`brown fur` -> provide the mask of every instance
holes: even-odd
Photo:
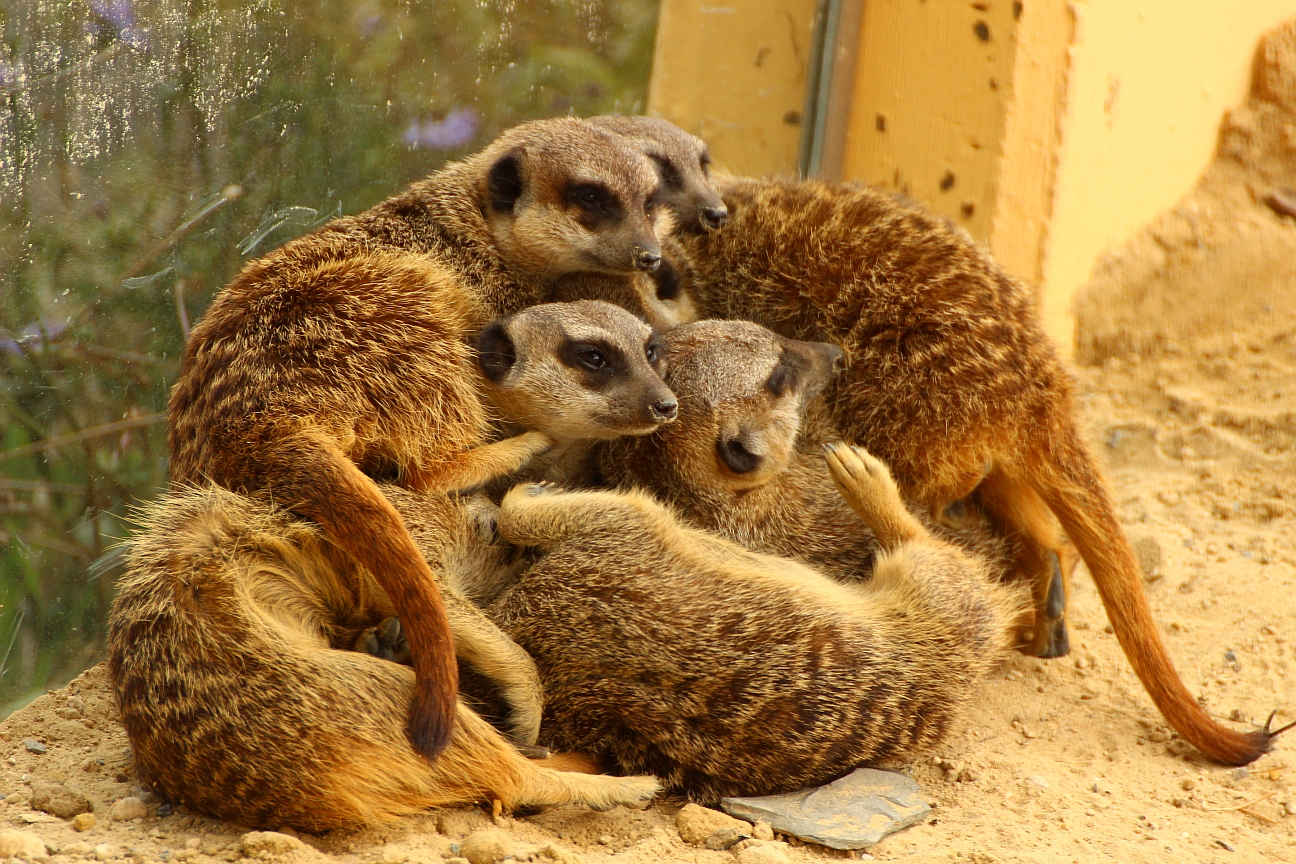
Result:
[[[679,421],[649,437],[610,443],[600,454],[602,478],[615,487],[643,489],[674,508],[690,525],[716,533],[755,552],[797,559],[836,579],[869,578],[879,549],[873,533],[839,494],[817,447],[798,451],[805,411],[830,380],[841,351],[830,345],[789,340],[753,323],[715,320],[679,326],[664,334],[667,380],[681,404]],[[974,502],[960,502],[955,514],[938,522],[920,511],[919,518],[929,530],[969,551],[997,578],[1006,576],[1015,547],[989,527],[982,511]],[[725,454],[736,442],[746,455],[739,474],[727,463]]]
[[[392,470],[411,488],[447,490],[472,486],[514,470],[545,447],[544,435],[531,434],[466,453],[484,440],[487,418],[477,399],[465,333],[490,319],[536,302],[559,276],[577,271],[628,275],[655,266],[661,254],[655,232],[669,230],[669,215],[656,219],[657,178],[651,163],[617,136],[572,119],[526,123],[504,134],[482,153],[452,165],[365,213],[341,219],[252,263],[220,294],[190,336],[170,405],[171,479],[181,483],[213,482],[228,489],[271,496],[314,521],[382,580],[405,624],[418,681],[409,728],[418,750],[432,757],[449,742],[457,692],[454,651],[435,581],[394,511],[363,471]]]
[[[556,747],[594,753],[624,771],[657,771],[669,788],[708,803],[727,795],[776,793],[826,782],[860,765],[913,755],[939,741],[975,692],[976,682],[1003,656],[1013,615],[1013,602],[965,555],[933,537],[906,512],[884,465],[841,446],[834,454],[834,475],[877,537],[879,555],[871,581],[838,582],[794,561],[754,553],[685,524],[643,492],[556,492],[545,486],[518,486],[505,497],[499,517],[500,532],[510,542],[544,549],[543,557],[490,609],[491,617],[536,659],[548,703],[543,740]]]
[[[145,508],[140,529],[126,547],[127,574],[118,586],[109,631],[109,668],[138,771],[167,799],[247,826],[275,828],[285,825],[312,832],[364,825],[439,806],[498,799],[508,808],[583,803],[602,808],[651,798],[658,785],[650,778],[592,777],[555,771],[522,758],[500,734],[460,703],[449,746],[432,762],[411,747],[404,728],[416,687],[411,669],[345,649],[357,631],[396,609],[374,578],[328,540],[319,528],[267,503],[212,487],[174,491]],[[419,511],[419,546],[437,572],[454,578],[497,566],[493,550],[473,540],[474,527],[465,509],[442,495],[421,496],[391,487],[386,490],[407,509]]]
[[[963,234],[931,216],[869,188],[816,182],[728,178],[717,182],[731,213],[726,230],[683,238],[694,300],[701,315],[754,320],[788,337],[832,342],[845,350],[846,371],[825,393],[833,424],[844,438],[862,443],[892,467],[907,497],[935,514],[970,494],[1019,548],[1016,569],[1028,577],[1036,593],[1035,653],[1050,655],[1065,651],[1065,630],[1060,611],[1047,601],[1055,576],[1055,553],[1067,554],[1052,515],[1056,515],[1093,574],[1119,640],[1140,679],[1172,727],[1207,756],[1227,764],[1246,764],[1268,750],[1273,734],[1269,729],[1241,734],[1212,721],[1178,678],[1147,604],[1136,559],[1118,521],[1106,486],[1075,425],[1070,379],[1041,328],[1033,297]]]

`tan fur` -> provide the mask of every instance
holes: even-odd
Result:
[[[364,825],[439,806],[499,799],[507,808],[583,803],[602,808],[651,798],[658,785],[649,777],[615,778],[557,772],[525,760],[495,730],[460,703],[449,746],[432,763],[412,748],[404,730],[416,681],[411,669],[337,647],[348,645],[356,630],[394,610],[375,578],[335,547],[318,528],[268,504],[215,488],[177,490],[148,505],[126,553],[127,570],[114,603],[109,636],[110,671],[138,770],[165,798],[243,825],[272,828],[286,825],[312,832]],[[419,496],[390,487],[386,491],[420,513],[420,545],[438,573],[467,574],[491,565],[492,550],[475,542],[467,511],[442,495]]]
[[[504,497],[498,528],[510,542],[544,549],[544,555],[490,610],[492,618],[536,659],[549,702],[542,740],[554,746],[592,753],[624,771],[657,771],[669,788],[708,803],[726,795],[773,793],[820,784],[863,764],[913,755],[939,741],[1007,646],[1015,604],[970,558],[931,535],[904,510],[886,469],[867,455],[839,446],[832,469],[864,520],[872,520],[881,546],[871,581],[839,582],[792,560],[760,555],[682,523],[674,513],[641,492],[557,492],[546,486],[519,486]]]
[[[1055,515],[1092,572],[1117,636],[1141,681],[1172,727],[1209,757],[1228,764],[1246,764],[1268,750],[1274,732],[1238,733],[1212,720],[1179,680],[1149,609],[1136,560],[1113,508],[1110,493],[1075,424],[1070,379],[1040,325],[1031,293],[1007,275],[970,238],[934,217],[866,187],[800,181],[721,178],[715,181],[730,209],[729,224],[723,231],[680,237],[691,292],[700,315],[754,320],[788,337],[828,341],[844,349],[846,371],[824,394],[834,433],[864,445],[890,465],[907,497],[940,519],[951,503],[969,496],[1019,549],[1014,568],[1036,588],[1035,653],[1050,657],[1067,651],[1063,611],[1051,602],[1058,558],[1071,558],[1053,519]]]
[[[413,488],[444,491],[471,486],[518,468],[547,446],[543,434],[533,433],[471,453],[467,449],[484,443],[487,418],[477,402],[465,334],[490,319],[541,300],[556,279],[568,273],[598,273],[620,278],[657,267],[661,252],[656,233],[670,230],[670,215],[657,219],[657,176],[649,160],[619,137],[571,118],[527,123],[508,131],[481,153],[451,165],[365,213],[341,219],[250,264],[217,298],[191,334],[169,407],[172,481],[184,483],[212,482],[235,491],[272,496],[315,522],[381,579],[405,623],[418,681],[409,730],[419,750],[432,757],[448,742],[455,709],[456,670],[446,615],[433,578],[393,510],[363,473],[386,469]]]

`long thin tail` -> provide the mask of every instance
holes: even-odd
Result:
[[[1286,729],[1271,731],[1268,723],[1263,730],[1246,733],[1234,731],[1212,720],[1182,682],[1168,654],[1146,598],[1135,554],[1116,516],[1109,492],[1091,457],[1073,429],[1055,430],[1048,445],[1049,452],[1025,477],[1056,515],[1093,575],[1115,635],[1143,685],[1171,727],[1210,759],[1229,765],[1246,765],[1270,750],[1272,739]]]
[[[400,516],[371,479],[364,475],[329,437],[303,433],[290,440],[279,462],[286,470],[275,473],[288,483],[271,488],[276,501],[321,524],[327,534],[367,569],[392,600],[405,631],[413,659],[416,686],[407,729],[416,749],[430,759],[441,753],[450,741],[455,719],[459,672],[448,617],[435,579]]]

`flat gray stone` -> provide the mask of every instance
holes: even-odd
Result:
[[[827,786],[778,795],[746,798],[723,798],[721,807],[734,817],[752,822],[763,820],[769,823],[774,831],[792,835],[804,840],[839,850],[863,849],[876,844],[888,835],[925,820],[931,809],[918,795],[919,787],[914,780],[899,773],[861,768]]]

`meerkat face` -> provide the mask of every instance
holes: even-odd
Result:
[[[477,158],[484,164],[480,192],[483,212],[506,265],[547,282],[569,273],[596,272],[619,274],[656,270],[661,258],[660,238],[668,235],[673,225],[672,216],[661,200],[660,181],[651,161],[620,136],[573,118],[562,118],[521,124],[505,133]]]
[[[589,122],[622,135],[632,140],[655,165],[661,180],[662,200],[675,216],[681,232],[699,233],[723,227],[728,217],[727,206],[710,182],[710,159],[706,142],[665,120],[647,117],[602,116],[589,118]]]
[[[830,380],[843,353],[835,345],[788,340],[756,324],[730,321],[706,321],[683,325],[667,332],[667,380],[680,400],[680,421],[653,444],[681,468],[675,473],[691,481],[737,492],[763,485],[786,468],[792,457],[805,406]]]
[[[601,301],[540,304],[486,326],[476,339],[479,361],[491,399],[509,420],[546,433],[560,442],[647,434],[674,420],[677,414],[677,399],[661,378],[666,355],[654,330],[625,310]]]

